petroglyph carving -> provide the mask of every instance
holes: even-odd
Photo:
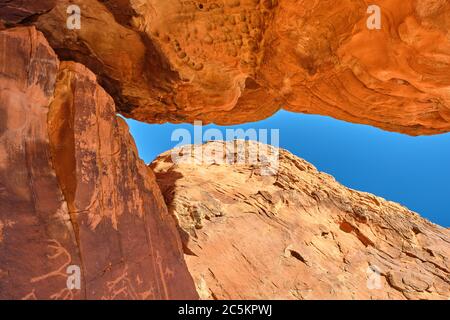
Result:
[[[48,248],[53,252],[48,255],[48,259],[52,260],[61,259],[62,263],[60,267],[50,272],[43,275],[31,278],[30,283],[36,283],[41,282],[53,278],[57,277],[61,277],[65,280],[62,282],[64,286],[61,290],[49,296],[51,299],[60,300],[60,299],[67,300],[72,300],[74,297],[74,292],[70,289],[65,286],[66,284],[67,276],[66,269],[71,263],[72,259],[70,253],[62,246],[60,242],[54,239],[48,240],[49,243]],[[36,297],[34,290],[31,293],[24,297],[31,298]]]
[[[140,291],[129,277],[128,268],[126,264],[121,275],[115,279],[107,282],[108,295],[102,296],[101,300],[122,299],[128,299],[137,300],[148,299],[154,295],[154,290],[152,286],[149,290]],[[136,281],[137,286],[143,285],[143,282],[138,275]]]

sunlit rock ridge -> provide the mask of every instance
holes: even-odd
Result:
[[[193,152],[192,161],[172,161],[174,152],[170,151],[159,156],[151,165],[171,213],[176,217],[183,242],[187,265],[194,278],[199,296],[205,299],[450,299],[450,230],[431,223],[403,206],[372,195],[344,187],[329,175],[318,171],[314,166],[280,148],[278,164],[272,174],[266,174],[269,163],[264,161],[237,162],[229,161],[228,153],[236,153],[235,142],[209,142],[203,146],[202,158],[199,162],[198,153]],[[256,142],[246,142],[245,152],[254,153],[263,146]],[[216,156],[221,149],[223,157]]]

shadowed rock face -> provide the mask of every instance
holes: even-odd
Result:
[[[22,22],[27,19],[32,17],[46,12],[52,9],[55,5],[57,0],[0,0],[0,19],[8,23],[18,23]]]
[[[444,299],[450,298],[450,234],[448,230],[431,223],[400,205],[369,194],[352,190],[341,185],[330,176],[320,172],[310,164],[280,148],[278,172],[271,176],[260,175],[260,169],[266,165],[258,161],[251,164],[231,164],[216,156],[203,158],[203,162],[173,164],[170,152],[162,154],[151,165],[171,212],[177,219],[184,244],[186,261],[196,283],[200,296],[205,299]],[[203,145],[208,150],[231,150],[231,143],[214,142]],[[245,146],[250,154],[262,146],[252,141]]]
[[[76,0],[81,9],[81,30],[66,30],[68,0],[60,0],[53,9],[31,20],[43,32],[60,57],[83,63],[96,73],[102,86],[115,98],[118,109],[125,115],[147,122],[190,122],[201,119],[204,123],[233,124],[254,121],[268,117],[281,108],[291,111],[327,115],[347,121],[372,125],[383,129],[414,135],[450,132],[450,21],[450,3],[445,0],[382,0],[370,2],[381,8],[381,30],[367,29],[368,5],[364,0],[317,1],[303,0],[199,0],[195,1],[173,0]],[[22,4],[28,13],[30,3],[26,1]]]
[[[123,120],[115,115],[115,107],[112,98],[97,84],[95,75],[79,63],[59,61],[41,33],[32,28],[14,28],[0,31],[0,170],[0,299],[168,299],[195,298],[197,294],[183,259],[180,243],[172,217],[168,213],[153,174],[138,157],[134,143]],[[67,289],[68,269],[72,264],[81,268],[81,290]]]

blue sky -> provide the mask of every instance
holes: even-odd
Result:
[[[281,111],[270,118],[257,122],[234,126],[222,126],[208,125],[202,129],[216,128],[222,131],[224,135],[227,128],[257,129],[279,129],[280,147],[285,149],[315,165],[318,169],[332,175],[342,184],[353,189],[369,192],[404,205],[435,223],[450,228],[450,138],[450,134],[421,137],[415,137],[383,131],[369,126],[353,124],[322,116],[306,115]],[[132,120],[127,120],[141,156],[147,163],[152,161],[157,155],[174,147],[179,141],[171,141],[172,132],[179,128],[185,128],[193,134],[193,126],[189,124],[176,125],[172,124],[146,124]]]

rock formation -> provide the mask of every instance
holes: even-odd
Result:
[[[32,28],[21,27],[0,31],[0,299],[164,299],[197,298],[194,286],[183,259],[180,242],[173,219],[169,216],[153,174],[139,158],[133,141],[123,120],[115,115],[115,108],[112,98],[97,84],[95,75],[83,66],[72,62],[60,62],[41,33]],[[70,275],[75,274],[78,267],[80,272],[80,288],[68,286]]]
[[[450,2],[445,0],[379,0],[369,3],[381,9],[381,28],[373,30],[367,26],[369,2],[362,0],[45,0],[0,0],[0,299],[127,299],[276,298],[301,299],[328,298],[447,299],[450,291],[450,231],[436,226],[397,204],[340,186],[334,179],[287,152],[281,150],[279,167],[273,168],[260,158],[258,163],[234,165],[211,158],[204,164],[173,164],[167,152],[152,165],[159,179],[140,159],[125,122],[117,113],[150,123],[202,121],[206,123],[235,124],[265,119],[281,109],[320,114],[413,135],[450,132]],[[71,28],[68,19],[79,19],[80,27]],[[264,146],[248,142],[247,148],[260,150]],[[226,144],[215,142],[204,147],[223,148]]]
[[[254,121],[268,117],[281,108],[291,111],[327,115],[340,119],[413,135],[450,132],[450,21],[450,2],[443,0],[352,0],[301,1],[287,0],[83,0],[38,1],[19,1],[20,7],[4,0],[0,17],[8,24],[20,23],[34,24],[42,31],[61,58],[81,62],[96,73],[102,86],[113,96],[121,114],[148,122],[191,122],[201,120],[206,123],[233,124]],[[81,29],[69,31],[66,27],[67,9],[71,3],[81,8]],[[371,30],[366,26],[371,17],[369,5],[377,5],[381,11],[380,29]]]
[[[228,160],[236,159],[234,143],[210,142],[203,147],[211,151],[201,159],[201,152],[192,157],[192,161],[172,162],[172,152],[163,153],[151,165],[171,212],[177,219],[184,244],[185,257],[201,298],[210,299],[433,299],[450,299],[450,231],[431,223],[400,205],[369,194],[352,190],[341,185],[330,176],[320,172],[310,164],[284,150],[279,151],[278,170],[272,175],[261,175],[261,169],[267,165],[262,162],[241,161],[240,165]],[[249,154],[256,154],[261,145],[248,141],[243,150]],[[186,154],[190,147],[186,146],[176,152]],[[217,150],[229,158],[217,157]]]
[[[29,18],[41,14],[45,13],[53,8],[56,4],[56,0],[38,0],[40,1],[32,0],[0,0],[0,19],[9,23],[18,23],[25,22]]]

